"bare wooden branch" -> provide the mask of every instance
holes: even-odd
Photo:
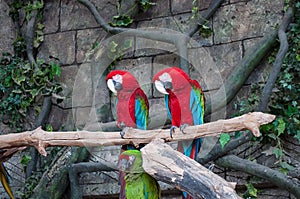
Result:
[[[119,132],[91,132],[87,131],[63,132],[47,132],[39,128],[32,131],[28,131],[20,133],[15,133],[3,135],[0,136],[0,149],[4,149],[16,147],[30,146],[34,146],[42,155],[47,156],[45,148],[49,146],[78,146],[82,147],[97,146],[104,146],[117,145],[132,144],[137,145],[141,143],[148,143],[157,138],[163,139],[167,142],[193,139],[201,137],[216,136],[224,132],[229,132],[247,129],[251,131],[256,136],[260,136],[259,127],[272,121],[276,118],[274,115],[257,112],[253,112],[237,117],[225,120],[220,120],[213,122],[200,125],[187,127],[184,134],[177,128],[173,134],[173,138],[170,138],[170,131],[161,129],[153,130],[141,130],[132,128],[128,128],[123,140],[121,137]]]
[[[143,167],[146,172],[151,175],[156,179],[175,186],[179,189],[187,192],[195,198],[225,198],[229,199],[240,198],[236,193],[234,189],[235,187],[235,183],[231,183],[226,181],[222,178],[204,167],[188,157],[179,152],[172,149],[169,145],[165,144],[159,139],[153,141],[142,149],[141,149],[143,161]]]

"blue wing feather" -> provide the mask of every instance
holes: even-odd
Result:
[[[136,125],[138,129],[141,129],[146,130],[147,128],[148,118],[147,120],[148,115],[148,111],[146,107],[145,103],[142,98],[136,98],[135,103],[135,111]]]
[[[203,124],[204,118],[204,100],[202,91],[198,88],[194,86],[192,86],[193,88],[191,89],[190,96],[190,109],[192,113],[194,125],[198,125]],[[185,142],[183,142],[184,154],[192,158],[196,158],[197,157],[202,143],[202,139],[200,138],[193,140],[193,142],[192,143],[187,141]],[[195,148],[195,156],[193,157],[191,157],[192,149]]]
[[[168,116],[171,121],[172,119],[172,117],[171,112],[169,106],[169,96],[167,95],[164,96],[165,102],[165,103],[167,111]]]

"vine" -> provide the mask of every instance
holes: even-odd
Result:
[[[134,21],[132,18],[132,13],[134,13],[136,9],[141,12],[145,12],[150,8],[155,5],[157,4],[148,0],[136,0],[133,6],[124,13],[122,13],[122,0],[117,0],[117,15],[115,16],[113,16],[112,20],[109,24],[112,26],[117,27],[126,27],[130,26],[133,22]]]
[[[26,54],[26,42],[19,29],[17,38],[13,44],[14,48],[14,55],[4,52],[0,58],[0,115],[3,122],[12,128],[16,128],[17,132],[23,130],[26,119],[30,109],[34,109],[38,114],[40,110],[37,102],[40,96],[50,95],[54,93],[58,93],[61,89],[55,78],[60,75],[61,71],[60,67],[56,61],[52,61],[48,63],[41,59],[36,59],[36,65],[33,66],[29,61]],[[42,9],[44,5],[43,0],[39,1],[30,1],[26,2],[18,0],[10,2],[10,15],[16,23],[20,23],[20,19],[19,12],[23,9],[26,15],[25,20],[29,21],[34,10],[39,10],[35,32],[34,47],[36,48],[43,42],[43,34],[42,30],[44,26],[40,22],[42,18]]]

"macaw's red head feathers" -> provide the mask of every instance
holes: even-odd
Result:
[[[131,92],[139,88],[139,85],[136,79],[130,72],[122,70],[113,70],[107,75],[106,79],[108,87],[113,93],[116,93],[121,90],[127,92],[125,91]]]
[[[155,74],[153,78],[153,82],[155,83],[155,88],[156,86],[157,90],[164,94],[168,94],[168,91],[176,91],[187,88],[187,86],[190,86],[192,80],[189,77],[182,69],[175,67],[171,67],[164,69]]]

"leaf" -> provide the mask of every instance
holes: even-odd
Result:
[[[29,155],[24,155],[20,161],[20,162],[23,166],[27,166],[30,161],[31,161],[32,157]]]
[[[297,139],[298,139],[299,144],[300,142],[300,130],[297,130],[297,132],[295,136],[293,137]]]
[[[296,168],[286,162],[280,162],[280,166],[285,169],[289,170],[289,171],[294,169]]]
[[[278,121],[277,132],[279,133],[277,135],[279,136],[284,133],[286,125],[284,120],[281,118],[279,118]]]
[[[51,70],[51,79],[56,76],[60,76],[61,74],[61,69],[60,65],[57,64],[53,62],[50,62]]]
[[[131,24],[133,23],[133,19],[130,16],[126,15],[117,15],[119,16],[114,16],[113,18],[113,22],[111,22],[109,23],[113,26],[123,27],[127,27]]]
[[[133,40],[131,39],[126,39],[123,43],[120,48],[122,48],[119,50],[123,51],[128,49],[132,47],[133,43]]]
[[[46,128],[45,126],[46,130],[46,131],[51,132],[53,131],[53,128],[51,124],[46,124]]]
[[[246,186],[248,192],[250,196],[257,197],[257,194],[258,190],[254,187],[252,183],[247,183]]]
[[[278,137],[273,133],[269,134],[266,135],[274,140],[277,140]]]
[[[276,147],[273,148],[273,153],[277,159],[278,159],[283,156],[283,150]]]
[[[222,133],[220,136],[219,141],[222,147],[222,150],[226,144],[230,141],[230,135],[225,133]]]
[[[110,42],[110,50],[113,54],[114,53],[117,51],[117,47],[118,45],[115,41],[111,41],[113,42]]]

